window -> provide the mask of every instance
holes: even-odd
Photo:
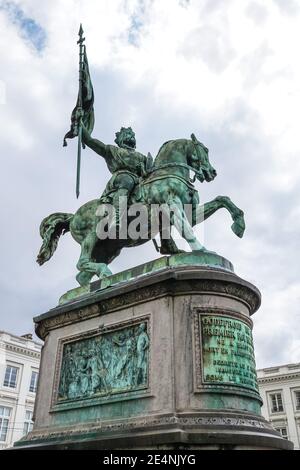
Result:
[[[300,410],[300,390],[298,390],[294,392],[295,394],[295,406],[296,410]]]
[[[33,412],[31,411],[26,410],[25,416],[24,427],[23,431],[24,435],[30,433],[33,427],[33,423],[32,418]]]
[[[275,394],[270,394],[271,404],[271,412],[273,413],[278,412],[282,412],[283,410],[283,406],[282,397],[281,393],[273,393]]]
[[[15,388],[16,388],[17,383],[17,379],[18,369],[19,368],[8,365],[6,368],[4,381],[3,385],[8,387]]]
[[[279,432],[284,439],[288,439],[288,437],[287,428],[285,427],[276,427],[275,429]]]
[[[38,373],[39,372],[33,371],[32,371],[30,384],[29,391],[32,392],[36,392],[37,387]]]
[[[4,442],[6,441],[8,428],[11,409],[6,407],[0,406],[0,441]]]

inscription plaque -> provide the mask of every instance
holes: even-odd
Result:
[[[200,315],[201,332],[202,342],[202,359],[203,357],[202,378],[203,382],[209,384],[231,384],[248,388],[258,391],[252,333],[250,327],[242,321],[229,317],[217,315]]]

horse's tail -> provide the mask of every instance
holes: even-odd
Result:
[[[42,245],[38,254],[37,259],[38,264],[41,265],[48,261],[51,258],[57,247],[58,241],[61,235],[69,231],[71,219],[73,218],[73,214],[63,213],[54,213],[45,218],[41,223],[40,228],[40,234],[43,241]]]

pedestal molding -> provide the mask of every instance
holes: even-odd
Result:
[[[214,269],[195,268],[191,269],[173,267],[144,277],[140,279],[125,282],[119,286],[115,286],[86,295],[76,300],[57,307],[35,318],[36,332],[41,339],[45,339],[50,330],[97,316],[103,315],[127,307],[162,297],[169,296],[174,297],[189,294],[205,294],[220,295],[242,301],[252,314],[259,308],[261,300],[260,293],[256,287],[240,278],[235,274],[220,270]]]

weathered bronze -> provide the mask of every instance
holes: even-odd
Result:
[[[80,56],[80,87],[77,103],[72,113],[70,130],[64,139],[78,136],[77,195],[79,191],[81,141],[104,159],[112,175],[101,197],[85,203],[75,214],[55,213],[45,218],[41,223],[40,232],[43,242],[37,260],[40,265],[49,260],[55,251],[60,235],[68,231],[81,246],[81,253],[77,266],[79,272],[76,278],[81,286],[87,286],[95,274],[100,278],[111,275],[108,265],[119,255],[122,248],[140,245],[160,235],[161,246],[155,245],[161,254],[175,254],[180,252],[171,235],[171,226],[175,228],[188,243],[192,251],[207,252],[195,235],[192,227],[209,217],[221,207],[228,210],[233,220],[232,229],[237,236],[242,237],[245,229],[244,214],[227,196],[219,196],[207,203],[199,206],[199,195],[193,183],[197,180],[211,182],[216,176],[216,171],[210,163],[207,148],[192,134],[190,139],[178,139],[163,143],[154,161],[150,153],[146,156],[137,151],[135,135],[132,129],[123,127],[116,134],[115,145],[108,145],[92,137],[91,132],[94,126],[93,89],[90,78],[85,46],[82,45],[83,40],[81,27],[79,34]],[[190,179],[190,172],[194,173],[194,179]]]
[[[83,29],[81,24],[80,26],[78,34],[79,38],[77,42],[79,46],[79,86],[77,102],[71,116],[71,125],[70,130],[65,134],[63,146],[67,146],[67,142],[66,139],[70,139],[78,136],[77,160],[76,183],[76,197],[79,198],[80,188],[81,148],[85,146],[82,142],[82,124],[84,123],[88,128],[90,132],[93,130],[94,124],[94,110],[93,106],[94,100],[94,94],[92,84],[90,77],[89,69],[86,50],[86,46],[83,44],[85,40],[83,36]]]
[[[147,387],[148,369],[148,353],[149,341],[146,323],[142,322],[137,325],[111,332],[100,333],[89,338],[78,341],[69,342],[64,345],[58,393],[58,403],[74,399],[118,393]]]
[[[256,287],[236,275],[230,261],[216,253],[206,250],[197,238],[194,228],[221,208],[227,209],[233,220],[231,228],[238,237],[242,237],[245,229],[244,213],[227,196],[219,196],[201,206],[195,181],[210,182],[218,175],[209,160],[209,150],[195,136],[164,142],[155,158],[137,151],[135,133],[131,127],[123,127],[116,133],[115,144],[107,144],[93,137],[94,119],[94,98],[82,28],[79,32],[79,91],[76,105],[71,116],[71,127],[64,140],[78,137],[76,195],[79,195],[80,167],[82,148],[88,147],[105,161],[112,176],[96,199],[87,202],[74,213],[52,213],[41,222],[40,231],[43,242],[37,260],[40,265],[52,258],[60,236],[68,231],[81,246],[77,278],[80,286],[63,293],[57,306],[34,318],[37,334],[44,342],[33,430],[14,445],[19,449],[64,449],[89,450],[126,449],[249,450],[292,449],[292,443],[283,438],[260,414],[262,401],[258,390],[252,332],[253,323],[250,317],[258,310],[262,298]],[[152,240],[162,256],[146,263],[139,259],[138,265],[113,275],[108,266],[120,253],[122,248],[140,245]],[[191,252],[180,251],[170,229],[175,229],[188,244]],[[94,274],[100,279],[91,283]]]
[[[214,385],[227,383],[236,385],[251,389],[258,392],[258,388],[252,334],[251,327],[246,323],[238,319],[231,318],[224,315],[201,315],[201,334],[203,365],[203,382]]]

